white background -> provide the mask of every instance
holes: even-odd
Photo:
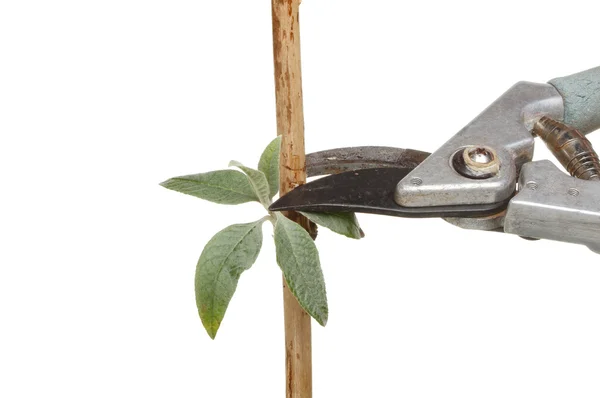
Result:
[[[0,4],[0,171],[2,178],[0,224],[0,397],[281,397],[285,394],[280,273],[275,263],[270,226],[266,225],[263,251],[253,269],[244,274],[215,342],[208,338],[196,314],[193,288],[194,266],[205,242],[228,224],[253,221],[263,215],[259,204],[224,207],[162,189],[158,183],[172,176],[225,168],[230,158],[254,165],[263,148],[275,135],[270,3],[266,0],[194,1],[65,1],[4,0]],[[552,242],[530,242],[508,235],[460,230],[439,220],[406,220],[368,215],[359,217],[367,236],[357,243],[322,229],[318,242],[328,289],[330,319],[326,329],[314,324],[314,396],[319,397],[594,397],[600,396],[600,258],[583,247]],[[592,1],[434,2],[304,0],[301,12],[307,151],[354,145],[384,145],[433,151],[518,80],[544,81],[599,65],[597,15]],[[539,144],[537,157],[548,156]]]

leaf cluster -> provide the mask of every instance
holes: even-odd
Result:
[[[306,230],[280,213],[267,210],[279,189],[279,160],[281,141],[279,136],[267,146],[260,158],[257,170],[232,160],[229,165],[238,169],[228,169],[171,178],[159,184],[165,188],[216,203],[232,205],[253,202],[259,203],[269,212],[266,216],[254,222],[232,225],[220,231],[206,244],[197,263],[195,278],[195,293],[198,312],[204,327],[211,338],[215,338],[242,273],[252,267],[260,252],[263,239],[262,226],[265,221],[273,223],[277,263],[281,269],[288,286],[304,310],[323,326],[327,323],[328,311],[325,283],[316,245]],[[354,213],[301,213],[310,220],[335,232],[354,239],[361,239],[362,232]]]

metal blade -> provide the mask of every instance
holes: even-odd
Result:
[[[413,170],[409,168],[397,168],[389,167],[358,170],[341,173],[322,178],[298,187],[272,204],[268,210],[275,211],[295,210],[299,211],[322,212],[359,212],[411,218],[440,217],[482,217],[496,214],[506,208],[508,201],[496,204],[460,206],[452,206],[417,208],[410,208],[398,206],[394,200],[394,193],[397,183]]]
[[[306,159],[307,173],[309,177],[331,174],[336,174],[352,170],[389,167],[400,168],[408,168],[413,169],[427,158],[430,154],[426,152],[415,150],[389,147],[375,146],[365,146],[361,147],[350,147],[333,149],[307,154]]]

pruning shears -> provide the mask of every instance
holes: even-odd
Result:
[[[600,67],[569,76],[555,79],[546,84],[519,82],[502,95],[478,116],[432,154],[415,150],[384,147],[359,147],[335,149],[306,155],[308,176],[329,175],[298,187],[272,204],[270,210],[276,211],[291,210],[313,212],[360,212],[402,217],[439,217],[459,227],[487,231],[500,231],[534,239],[548,239],[585,245],[600,254],[600,159],[585,135],[600,128]],[[565,173],[549,160],[533,161],[535,136],[543,140],[569,174]]]

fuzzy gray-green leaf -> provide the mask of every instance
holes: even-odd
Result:
[[[261,227],[264,220],[260,220],[252,223],[232,225],[217,233],[206,245],[197,264],[195,280],[196,303],[201,320],[209,336],[214,339],[224,316],[229,303],[236,289],[241,273],[252,266],[258,256],[262,243],[262,231]]]
[[[219,170],[205,173],[175,177],[161,183],[160,185],[168,189],[193,196],[213,202],[223,204],[239,204],[254,201],[260,201],[253,189],[247,177],[241,172],[234,170]]]
[[[306,230],[277,212],[277,220],[274,234],[276,249],[276,256],[278,264],[281,268],[288,286],[304,310],[323,326],[327,323],[328,315],[328,309],[324,279],[317,249],[314,242]]]
[[[277,193],[279,189],[279,161],[281,142],[281,136],[278,136],[266,147],[261,156],[258,166],[258,170],[264,173],[268,182],[270,190],[270,199],[272,199]]]
[[[318,225],[322,226],[342,235],[355,239],[360,239],[362,236],[360,227],[355,213],[350,212],[346,213],[325,213],[299,212]]]
[[[268,208],[271,202],[269,194],[270,194],[270,189],[266,177],[263,172],[245,166],[239,162],[235,161],[231,161],[229,166],[233,166],[237,167],[243,171],[246,175],[256,195],[265,208]]]

